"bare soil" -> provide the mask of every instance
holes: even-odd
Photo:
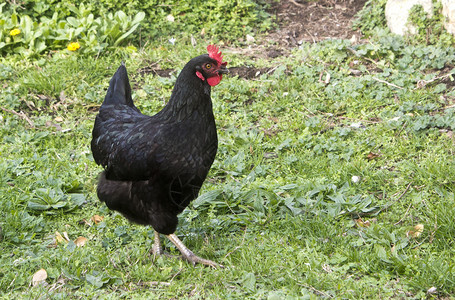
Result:
[[[272,59],[287,54],[291,49],[299,46],[304,42],[311,42],[315,43],[327,39],[349,39],[357,43],[361,37],[361,33],[352,29],[352,23],[356,15],[363,7],[367,0],[281,0],[277,2],[273,0],[268,0],[270,3],[269,13],[274,16],[277,23],[277,28],[265,36],[261,37],[248,46],[241,49],[237,48],[229,48],[230,52],[237,53],[254,58],[257,57],[264,57]],[[275,70],[271,68],[259,68],[239,66],[241,67],[229,67],[231,75],[238,76],[247,79],[255,78],[265,73],[271,73]],[[169,69],[165,70],[160,69],[158,64],[153,63],[149,66],[143,68],[138,72],[145,73],[153,73],[158,76],[169,77],[173,70]]]
[[[304,42],[311,42],[315,43],[327,39],[349,39],[357,43],[362,37],[360,32],[352,29],[352,25],[356,15],[365,5],[366,0],[282,0],[278,2],[272,1],[269,13],[274,16],[277,23],[277,29],[272,31],[262,39],[256,42],[256,46],[251,46],[245,49],[230,49],[235,52],[241,52],[246,55],[254,57],[261,57],[275,58],[287,54],[289,50],[300,45]],[[231,74],[247,79],[254,78],[265,73],[273,72],[273,69],[259,69],[248,67],[230,67]]]
[[[314,1],[304,0],[282,0],[277,3],[273,2],[272,7],[269,12],[276,17],[279,29],[269,34],[268,38],[283,46],[295,47],[304,42],[316,42],[330,38],[335,39],[352,39],[359,40],[361,36],[360,32],[352,30],[352,23],[356,15],[364,6],[366,0],[318,0]]]

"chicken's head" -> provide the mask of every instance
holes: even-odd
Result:
[[[206,80],[210,86],[214,86],[220,83],[223,74],[230,73],[226,67],[227,63],[222,61],[223,57],[221,52],[217,46],[213,45],[209,45],[207,48],[208,54],[207,60],[200,65],[196,66],[196,74],[202,81]]]

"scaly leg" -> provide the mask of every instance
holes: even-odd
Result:
[[[194,265],[197,263],[200,263],[204,265],[210,266],[214,268],[224,268],[223,266],[209,260],[201,258],[197,256],[183,244],[183,242],[174,234],[169,234],[171,235],[167,235],[167,236],[172,243],[177,247],[182,254],[183,258],[190,262]]]
[[[152,252],[154,256],[158,256],[164,254],[164,252],[161,246],[160,240],[160,236],[158,232],[156,231],[154,231],[154,244],[153,244],[151,252]]]

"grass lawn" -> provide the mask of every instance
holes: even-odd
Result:
[[[454,160],[455,98],[453,79],[455,48],[411,43],[380,31],[367,42],[357,44],[342,40],[330,40],[314,44],[306,43],[284,55],[271,59],[242,55],[239,46],[220,46],[229,67],[267,68],[271,70],[250,78],[227,76],[211,91],[219,138],[218,155],[199,196],[181,215],[177,234],[196,254],[224,265],[225,269],[213,269],[166,257],[153,257],[150,252],[154,237],[152,228],[134,225],[98,201],[95,191],[97,175],[102,170],[94,163],[89,146],[94,118],[103,99],[110,79],[121,61],[126,62],[133,88],[133,99],[142,112],[152,115],[161,109],[169,97],[178,72],[190,58],[203,53],[210,39],[179,38],[173,45],[165,39],[137,48],[125,46],[96,55],[60,50],[46,56],[24,59],[19,54],[0,57],[0,207],[0,299],[32,298],[49,299],[81,298],[174,299],[303,299],[330,298],[367,299],[450,297],[455,291],[455,251],[453,246],[455,231]],[[161,69],[173,69],[170,77],[155,76],[144,67],[157,63]],[[172,254],[179,254],[173,244],[165,242],[165,249]],[[46,270],[47,278],[37,284],[39,273],[40,268]]]

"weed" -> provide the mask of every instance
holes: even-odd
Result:
[[[84,298],[161,298],[182,297],[251,299],[266,298],[425,298],[429,290],[438,297],[447,297],[455,292],[453,237],[454,227],[453,110],[453,49],[439,45],[409,44],[407,40],[378,31],[364,44],[353,45],[348,41],[327,41],[316,44],[304,44],[289,55],[269,60],[255,60],[225,51],[225,57],[240,65],[266,65],[276,70],[252,80],[226,76],[213,92],[213,106],[218,124],[219,146],[217,157],[199,197],[181,214],[177,233],[188,246],[197,250],[201,256],[216,260],[227,267],[222,270],[213,270],[166,257],[154,258],[149,252],[155,236],[150,228],[132,224],[97,200],[95,189],[99,169],[93,161],[89,147],[94,118],[115,68],[124,59],[130,73],[135,104],[146,114],[153,114],[160,110],[168,99],[178,71],[186,61],[201,53],[188,38],[173,46],[153,42],[137,51],[113,47],[107,55],[93,56],[83,52],[75,55],[64,50],[34,60],[12,55],[0,59],[0,83],[3,88],[0,98],[0,206],[0,295],[4,298],[63,298],[68,296]],[[54,3],[50,1],[24,1],[23,6],[31,18],[41,14],[48,18]],[[178,7],[158,7],[166,17],[171,12],[176,20],[194,17],[186,6]],[[165,78],[143,71],[154,62],[162,69],[172,68],[171,76]],[[74,17],[72,10],[62,0],[58,19]],[[32,277],[40,269],[46,269],[47,279],[33,287]],[[204,16],[220,11],[220,4],[212,4]],[[165,242],[165,251],[179,253],[171,243]],[[254,11],[250,2],[244,2],[246,15]],[[88,2],[84,8],[96,18],[93,7]],[[87,238],[84,245],[79,245],[78,237]]]

